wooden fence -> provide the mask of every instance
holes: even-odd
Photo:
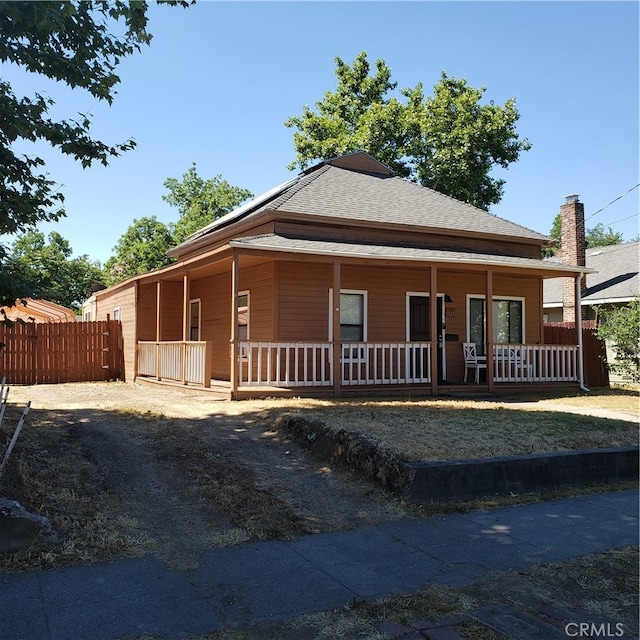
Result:
[[[0,324],[0,341],[5,345],[0,352],[0,377],[5,376],[8,384],[37,384],[113,380],[123,378],[123,344],[121,322],[116,320],[103,321],[56,323],[38,323],[16,324],[11,328]]]
[[[609,387],[609,374],[608,374],[605,343],[596,337],[596,324],[594,320],[583,320],[582,325],[583,357],[585,382],[586,386],[599,387]],[[577,339],[575,323],[544,323],[544,343],[549,344],[566,344],[577,345]]]

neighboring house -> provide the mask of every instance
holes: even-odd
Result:
[[[89,298],[82,303],[81,314],[81,321],[92,321],[97,320],[95,292],[106,289],[105,285],[99,284],[101,285],[94,285],[91,289]],[[112,319],[120,319],[118,318],[109,318]]]
[[[576,316],[586,320],[598,320],[598,309],[618,307],[627,304],[640,295],[640,242],[636,241],[623,244],[586,249],[584,213],[584,205],[579,202],[577,195],[567,196],[568,203],[561,208],[561,250],[549,261],[570,264],[582,265],[590,271],[580,282],[579,291],[574,285],[574,281],[570,279],[545,280],[543,294],[544,322],[562,322],[575,325]],[[612,344],[606,343],[606,357],[609,362],[614,362],[615,354]],[[609,381],[614,382],[624,382],[623,376],[609,372]],[[580,302],[576,306],[576,296],[579,292]],[[581,313],[576,313],[579,305]]]
[[[124,333],[126,378],[212,386],[231,399],[279,392],[338,395],[355,390],[442,393],[465,380],[464,342],[475,342],[485,388],[511,383],[560,382],[582,384],[580,346],[543,345],[542,285],[546,278],[570,277],[577,283],[586,271],[585,267],[545,262],[539,256],[550,240],[543,235],[403,179],[365,153],[359,152],[320,163],[205,227],[168,253],[177,260],[172,265],[131,279],[94,294],[95,319],[119,316]]]
[[[585,266],[594,272],[586,276],[585,287],[581,294],[582,314],[583,319],[596,319],[598,307],[609,308],[627,304],[640,295],[640,241],[621,244],[585,249]],[[563,322],[563,288],[561,279],[545,280],[544,287],[544,319],[549,322]]]
[[[46,323],[75,322],[76,319],[74,311],[70,309],[46,300],[26,298],[24,301],[26,305],[20,300],[16,300],[14,307],[0,307],[0,315],[12,321],[20,320],[26,322]]]

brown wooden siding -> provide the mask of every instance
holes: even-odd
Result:
[[[368,330],[367,339],[373,342],[400,342],[406,340],[406,316],[407,292],[430,293],[430,268],[376,267],[343,265],[341,271],[341,289],[366,290],[368,298],[367,321]],[[282,341],[322,341],[328,339],[329,314],[328,290],[332,285],[332,266],[300,262],[284,262],[279,264],[278,303],[278,339]],[[453,302],[445,303],[445,334],[449,336],[445,343],[447,377],[448,381],[461,381],[463,377],[462,343],[467,340],[467,294],[486,296],[487,277],[483,272],[468,272],[437,269],[438,294],[447,294]],[[541,343],[541,331],[539,301],[541,282],[536,277],[526,278],[494,274],[493,279],[493,296],[525,297],[525,333],[527,344]]]
[[[137,330],[138,332],[137,339],[145,341],[156,341],[156,283],[144,284],[139,286],[138,297]]]
[[[328,293],[332,280],[332,268],[330,264],[283,262],[279,265],[278,302],[278,339],[282,341],[326,341],[328,337],[328,322],[329,304]]]
[[[108,316],[113,319],[113,312],[116,307],[120,307],[120,320],[122,328],[124,373],[124,380],[133,381],[135,374],[135,356],[137,340],[136,329],[137,322],[135,301],[136,295],[134,282],[129,285],[96,298],[96,320],[106,320]]]
[[[240,269],[239,278],[239,291],[250,291],[249,326],[249,339],[257,341],[268,341],[274,339],[273,322],[274,290],[274,279],[275,269],[273,261],[269,261],[258,265]]]
[[[540,259],[540,245],[536,242],[518,242],[515,238],[490,239],[465,236],[458,233],[449,234],[427,233],[416,231],[409,232],[400,230],[378,229],[372,227],[336,226],[303,223],[282,220],[275,223],[276,233],[307,239],[353,241],[368,244],[398,244],[404,246],[461,251],[467,251],[497,255],[513,256]]]
[[[201,298],[201,341],[212,341],[212,378],[223,380],[229,380],[229,368],[231,324],[231,276],[229,272],[192,281],[190,285],[190,299]]]

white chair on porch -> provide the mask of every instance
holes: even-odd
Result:
[[[479,384],[479,375],[480,369],[487,368],[486,358],[481,359],[477,354],[475,343],[467,342],[462,344],[464,356],[465,364],[464,382],[466,383],[467,379],[468,371],[471,368],[475,368],[475,382]]]
[[[518,379],[523,379],[529,382],[531,382],[533,378],[533,366],[527,362],[527,352],[525,347],[516,347],[514,348],[510,348],[509,353],[509,361],[513,368],[515,377]]]

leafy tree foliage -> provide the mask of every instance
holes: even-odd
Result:
[[[598,308],[598,314],[602,321],[597,331],[598,338],[612,342],[616,360],[607,364],[610,370],[621,374],[636,383],[640,382],[640,297],[636,297],[629,305],[610,309]]]
[[[19,66],[26,72],[40,75],[65,84],[74,89],[85,90],[94,98],[111,103],[120,79],[116,73],[118,63],[151,41],[151,34],[147,32],[147,3],[119,0],[95,0],[91,2],[62,0],[41,2],[5,1],[0,3],[0,62]],[[96,162],[107,164],[109,159],[133,148],[136,143],[132,140],[111,144],[91,137],[89,116],[82,114],[64,120],[55,120],[50,114],[55,103],[51,97],[37,93],[32,96],[17,96],[11,84],[0,79],[0,234],[12,234],[32,228],[39,222],[56,220],[64,215],[64,196],[44,170],[45,161],[36,155],[21,155],[14,148],[20,142],[45,142],[87,167]],[[11,278],[7,266],[1,266],[7,251],[3,249],[0,253],[0,298],[14,300],[20,289],[18,280]],[[187,6],[185,1],[168,0],[167,4]]]
[[[585,231],[585,240],[586,248],[623,244],[623,234],[614,232],[611,227],[606,229],[602,223],[598,223],[596,226]],[[555,255],[561,246],[561,215],[559,212],[554,219],[548,236],[556,241],[556,246],[545,249],[545,256]]]
[[[128,229],[121,237],[114,248],[116,254],[110,258],[105,265],[105,280],[108,285],[114,284],[133,276],[166,266],[172,261],[165,253],[175,244],[169,227],[152,216],[135,219]]]
[[[77,309],[88,296],[92,286],[103,283],[103,273],[99,262],[91,261],[87,255],[71,258],[73,252],[69,242],[57,232],[51,232],[47,239],[43,233],[32,230],[17,237],[13,244],[9,261],[10,269],[22,279],[25,290],[30,296],[43,298],[70,308]]]
[[[358,150],[364,150],[402,176],[483,209],[500,201],[505,181],[489,176],[495,166],[507,167],[518,159],[520,152],[531,148],[527,139],[520,140],[515,128],[519,116],[514,99],[510,99],[502,106],[480,103],[487,88],[474,89],[463,79],[450,78],[443,72],[440,80],[434,87],[434,95],[425,97],[422,83],[399,92],[403,100],[389,94],[398,87],[391,79],[391,71],[383,60],[375,61],[376,71],[372,76],[366,52],[361,52],[350,66],[336,56],[338,84],[335,92],[326,92],[323,100],[316,103],[317,112],[304,105],[302,115],[292,117],[285,121],[285,126],[296,129],[294,136],[295,160],[288,167],[304,169],[315,162]]]
[[[162,198],[167,202],[178,209],[179,217],[176,223],[166,225],[153,216],[136,219],[119,240],[114,249],[115,253],[105,264],[105,279],[110,286],[130,277],[163,267],[173,262],[166,254],[168,250],[186,240],[188,236],[220,217],[231,211],[253,194],[247,190],[231,185],[219,175],[209,179],[204,179],[198,175],[196,165],[194,162],[181,179],[169,178],[163,184],[170,192]]]
[[[169,194],[163,196],[163,200],[172,206],[178,207],[179,218],[173,227],[173,240],[176,245],[185,241],[188,236],[231,211],[253,195],[250,191],[230,184],[219,175],[206,180],[198,175],[196,166],[194,162],[179,182],[176,178],[168,178],[163,185],[169,190]]]

